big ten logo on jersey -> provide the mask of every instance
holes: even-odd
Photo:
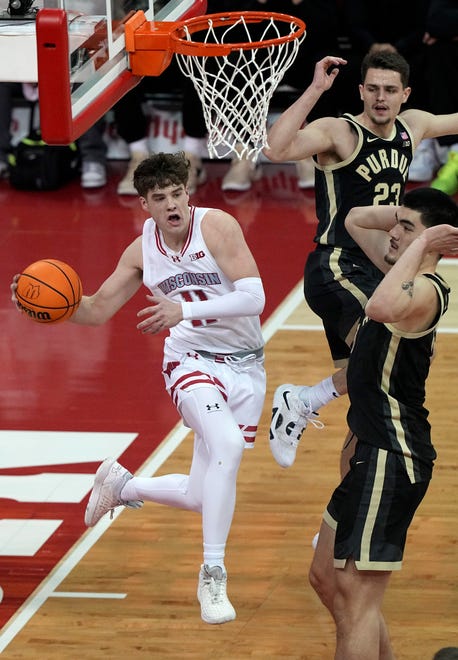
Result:
[[[155,108],[153,105],[148,105],[147,109],[150,121],[148,136],[151,143],[151,150],[155,152],[174,152],[182,148],[182,144],[184,137],[184,132],[181,117],[181,111],[172,109],[168,110]]]
[[[205,257],[205,252],[203,251],[198,251],[198,252],[191,254],[190,255],[190,259],[191,261],[195,261],[199,259],[201,259]]]

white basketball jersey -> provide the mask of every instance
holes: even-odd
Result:
[[[233,284],[220,269],[207,246],[201,232],[201,221],[209,209],[190,206],[190,224],[187,238],[180,252],[174,252],[165,244],[161,232],[152,218],[147,219],[144,224],[142,239],[143,261],[143,283],[156,296],[164,295],[176,302],[209,300],[234,291]],[[164,345],[177,353],[183,354],[189,351],[201,350],[216,353],[231,353],[244,350],[254,350],[264,345],[258,316],[232,318],[197,320],[184,320],[171,329]]]

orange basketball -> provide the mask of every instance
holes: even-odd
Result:
[[[33,263],[23,270],[18,280],[16,295],[21,310],[31,319],[39,323],[56,323],[69,319],[78,307],[82,296],[82,285],[79,277],[73,268],[64,262],[53,259],[44,259]]]

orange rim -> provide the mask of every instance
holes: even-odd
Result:
[[[170,34],[174,52],[184,55],[197,56],[221,56],[237,50],[250,50],[262,48],[266,48],[295,40],[299,38],[304,34],[306,26],[302,20],[294,16],[273,12],[260,12],[242,11],[240,12],[232,12],[209,14],[192,18],[178,23],[173,28]],[[296,28],[294,32],[281,36],[261,41],[256,41],[232,43],[208,43],[200,41],[188,41],[187,32],[191,35],[208,29],[210,20],[214,27],[229,26],[237,22],[242,16],[246,23],[258,23],[272,19],[277,22],[293,24]]]

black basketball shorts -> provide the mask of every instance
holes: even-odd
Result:
[[[349,558],[353,558],[358,570],[401,570],[407,532],[414,515],[428,488],[429,480],[416,483],[411,482],[401,460],[396,454],[358,441],[353,458],[350,463],[350,470],[333,494],[324,515],[325,522],[336,532],[334,550],[334,567],[343,568]]]
[[[354,255],[340,248],[318,246],[308,257],[304,272],[304,295],[309,306],[322,320],[334,365],[338,368],[346,365],[357,326],[367,301],[384,275],[363,255]]]

